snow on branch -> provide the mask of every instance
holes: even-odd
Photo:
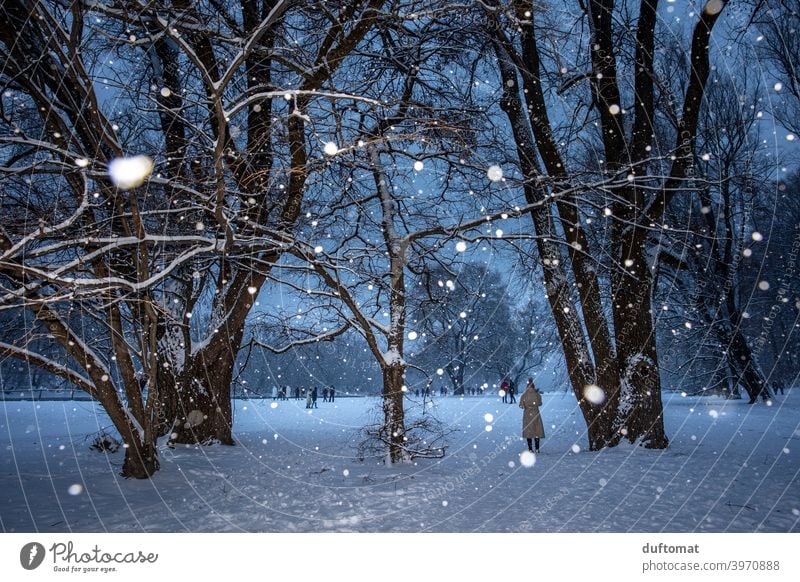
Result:
[[[285,353],[294,348],[306,345],[332,341],[353,327],[348,323],[330,331],[314,335],[310,337],[301,339],[293,340],[281,346],[274,346],[261,340],[251,339],[251,344],[265,349],[275,354],[280,354]]]
[[[339,92],[331,92],[315,90],[289,89],[285,90],[262,91],[249,95],[244,99],[236,102],[229,109],[224,112],[226,117],[232,117],[244,108],[257,101],[281,97],[295,97],[299,96],[316,97],[321,97],[331,99],[342,99],[360,101],[378,107],[383,105],[380,101],[359,95]]]
[[[198,256],[220,250],[224,243],[220,241],[215,241],[204,247],[195,247],[180,254],[162,269],[146,278],[138,280],[131,280],[117,276],[95,277],[72,277],[66,275],[69,271],[84,264],[87,258],[76,259],[67,265],[53,271],[49,271],[42,268],[16,263],[11,263],[0,261],[0,267],[11,269],[26,277],[34,276],[41,280],[32,283],[28,283],[18,290],[8,293],[0,298],[0,303],[12,300],[18,297],[26,297],[30,291],[40,286],[45,282],[67,287],[85,294],[97,291],[107,292],[112,289],[124,289],[135,292],[139,292],[150,289],[166,279],[181,266]],[[89,259],[106,254],[96,251],[91,253]]]
[[[37,239],[54,235],[71,227],[77,220],[83,216],[89,205],[88,191],[84,182],[84,190],[81,196],[81,201],[79,205],[70,217],[59,223],[51,226],[43,226],[23,237],[0,255],[0,265],[6,260],[13,257],[23,250],[27,244]]]

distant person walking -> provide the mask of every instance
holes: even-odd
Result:
[[[785,393],[785,385],[783,381],[782,380],[778,380],[773,383],[773,390],[776,396],[779,392],[782,395],[786,394]]]
[[[318,408],[317,403],[318,393],[318,389],[315,385],[311,391],[312,401],[312,408]]]
[[[510,383],[509,381],[508,393],[510,398],[509,403],[516,403],[515,394],[516,393],[516,389],[513,381],[511,381]]]
[[[272,399],[275,400],[278,398],[278,390],[277,386],[273,386],[272,391]]]
[[[334,402],[335,400],[335,394],[336,390],[334,386],[331,386],[329,389],[329,400],[330,402]]]
[[[521,396],[519,401],[519,405],[523,410],[523,424],[522,436],[526,439],[529,451],[533,451],[539,454],[540,438],[544,438],[545,434],[539,408],[542,403],[541,395],[536,388],[532,378],[528,378],[526,389]]]
[[[294,390],[294,394],[295,400],[300,400],[301,394],[300,387],[295,387]]]
[[[326,387],[324,387],[322,391],[323,397],[323,402],[328,402],[329,400],[329,389]]]
[[[307,396],[306,397],[306,408],[308,409],[312,408],[313,401],[312,398],[312,392],[309,388],[306,391]]]
[[[507,404],[508,398],[509,383],[507,380],[503,380],[500,387],[500,394],[502,397],[502,402]]]

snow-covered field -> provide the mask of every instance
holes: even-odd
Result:
[[[491,397],[445,398],[436,401],[437,416],[454,429],[446,458],[389,468],[376,460],[356,461],[357,429],[369,421],[376,398],[343,399],[308,413],[302,402],[238,401],[235,420],[236,447],[161,448],[162,470],[150,482],[119,478],[123,452],[108,454],[90,451],[88,436],[109,423],[92,402],[10,402],[0,405],[0,527],[4,531],[138,532],[143,531],[440,531],[523,532],[800,531],[800,390],[792,390],[768,406],[713,398],[689,398],[670,394],[665,397],[666,423],[672,446],[661,452],[625,446],[596,453],[583,451],[582,423],[570,394],[544,394],[543,416],[548,433],[533,467],[521,466],[520,409]]]

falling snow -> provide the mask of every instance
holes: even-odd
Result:
[[[593,404],[597,405],[601,405],[605,400],[605,394],[603,390],[598,386],[593,384],[585,386],[583,394],[586,399]]]
[[[135,188],[143,184],[150,175],[153,169],[153,160],[147,156],[141,155],[137,156],[113,159],[108,166],[108,172],[109,176],[115,185],[120,189],[127,190]]]
[[[497,165],[493,165],[488,168],[487,172],[487,176],[491,182],[498,182],[502,181],[503,177],[503,171],[501,167]]]

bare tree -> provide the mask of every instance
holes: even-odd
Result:
[[[746,269],[742,261],[753,231],[752,222],[757,201],[768,195],[762,185],[770,182],[771,164],[762,154],[758,128],[759,120],[757,105],[761,93],[759,86],[749,83],[746,71],[736,81],[717,74],[706,95],[698,138],[698,150],[704,152],[695,159],[695,166],[707,179],[706,187],[698,190],[696,198],[676,206],[674,215],[688,210],[692,218],[687,230],[695,235],[686,240],[677,240],[671,245],[663,245],[661,269],[678,270],[675,276],[690,279],[683,285],[690,301],[685,310],[672,304],[669,311],[695,324],[678,334],[682,337],[690,333],[702,343],[710,339],[711,344],[705,354],[705,361],[716,355],[718,363],[709,369],[715,383],[724,378],[728,393],[737,395],[740,384],[746,390],[752,403],[758,398],[767,399],[769,395],[765,379],[745,332],[742,302],[744,294],[741,275]]]
[[[772,112],[779,123],[789,131],[800,134],[800,52],[800,2],[796,0],[751,0],[753,10],[750,22],[762,33],[753,51],[755,57],[768,64],[776,84],[777,94],[770,100],[775,102]]]
[[[439,368],[446,374],[456,395],[464,395],[466,384],[475,383],[474,378],[484,379],[487,373],[498,378],[510,377],[516,382],[535,365],[539,365],[553,347],[547,345],[548,332],[539,322],[540,312],[533,300],[523,303],[519,294],[510,290],[509,283],[499,271],[480,264],[467,263],[447,269],[436,268],[424,273],[411,297],[411,322],[424,345],[415,351],[412,361],[426,369],[429,375]]]
[[[491,3],[486,10],[490,37],[505,91],[501,103],[513,133],[528,199],[544,199],[554,190],[542,186],[541,175],[553,176],[572,186],[580,183],[584,169],[569,166],[565,144],[580,139],[596,144],[602,152],[599,172],[611,181],[627,181],[627,185],[602,192],[610,219],[610,295],[604,300],[589,237],[585,232],[578,197],[561,197],[552,212],[532,216],[536,232],[553,241],[563,236],[570,252],[564,261],[555,246],[539,245],[551,304],[560,334],[573,388],[588,426],[591,450],[616,443],[621,435],[657,449],[669,444],[663,429],[659,371],[651,297],[653,288],[652,225],[664,223],[662,216],[676,192],[688,188],[692,177],[698,118],[709,72],[710,35],[725,2],[708,2],[694,27],[689,58],[691,73],[683,90],[682,109],[676,117],[674,145],[659,156],[654,150],[657,95],[660,80],[655,59],[657,43],[657,0],[642,0],[636,20],[617,30],[615,21],[622,12],[613,1],[599,0],[580,5],[580,21],[565,26],[586,26],[589,33],[554,38],[544,12],[523,2]],[[547,92],[561,94],[568,91],[580,91],[577,103],[594,123],[578,125],[557,126]],[[586,385],[598,383],[605,397],[591,403],[583,396]],[[560,45],[578,56],[569,64],[561,53],[543,53],[543,46]],[[566,285],[570,277],[575,279],[577,298]],[[611,318],[606,318],[604,304],[610,306]],[[580,92],[583,82],[587,82],[589,91]],[[546,65],[561,67],[547,72]]]
[[[176,442],[233,442],[230,385],[247,315],[266,276],[266,268],[282,254],[280,238],[295,225],[315,158],[309,125],[314,104],[344,97],[328,86],[340,66],[375,25],[382,2],[350,2],[337,7],[338,13],[281,1],[232,3],[216,15],[200,5],[184,2],[137,4],[35,3],[20,1],[3,4],[2,81],[5,85],[2,123],[3,178],[10,186],[2,198],[9,217],[0,241],[4,309],[30,310],[49,335],[56,357],[32,352],[27,345],[2,343],[2,353],[23,359],[68,379],[100,401],[128,446],[123,474],[146,478],[158,468],[154,444],[162,433]],[[93,61],[106,46],[88,31],[96,18],[107,24],[99,38],[107,38],[128,68]],[[101,322],[109,351],[92,349],[80,329],[87,319]],[[97,92],[113,86],[116,98],[130,106],[136,115],[117,118],[113,101]],[[306,35],[302,51],[282,35]],[[131,74],[143,62],[152,78]],[[130,158],[129,152],[149,154]]]

